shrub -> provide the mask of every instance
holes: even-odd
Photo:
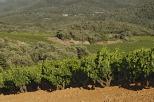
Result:
[[[103,48],[102,50],[97,53],[97,55],[88,56],[81,59],[75,58],[69,58],[62,60],[47,61],[40,65],[28,67],[22,67],[6,69],[1,68],[0,71],[0,88],[5,91],[14,92],[23,92],[27,91],[27,88],[31,87],[34,89],[39,89],[39,86],[42,85],[46,84],[50,86],[49,89],[63,89],[67,87],[73,86],[77,87],[81,86],[82,87],[89,85],[95,86],[96,85],[100,85],[104,87],[112,85],[119,85],[124,84],[124,83],[128,85],[131,83],[138,82],[143,83],[143,86],[148,86],[152,85],[153,81],[154,71],[154,49],[142,49],[133,51],[126,54],[121,53],[117,50],[112,51],[112,52],[106,48]]]
[[[70,70],[71,74],[71,80],[70,85],[73,86],[83,86],[81,85],[83,81],[82,79],[84,79],[83,74],[83,73],[80,69],[80,60],[78,58],[74,57],[72,58],[68,58],[64,60],[64,61],[66,65],[67,70]]]
[[[42,70],[40,64],[39,66],[35,66],[29,67],[25,70],[27,70],[27,76],[29,81],[28,85],[33,86],[33,88],[40,89],[39,85],[41,84],[42,74]]]
[[[15,84],[13,80],[13,74],[12,69],[8,70],[7,70],[3,72],[4,88],[3,86],[3,89],[4,91],[15,92],[16,89]]]
[[[57,38],[63,40],[70,39],[74,39],[75,37],[75,35],[71,32],[65,32],[61,30],[59,30],[58,32],[57,30],[56,36]]]
[[[18,68],[14,68],[4,71],[3,70],[3,74],[4,86],[5,84],[4,88],[11,91],[15,91],[26,92],[27,90],[27,86],[30,85],[35,85],[33,84],[37,85],[40,84],[41,80],[41,76],[42,78],[41,73],[42,75],[41,71],[42,71],[40,67],[39,66],[36,66],[32,67]]]
[[[80,67],[80,60],[75,57],[71,57],[73,58],[68,58],[64,60],[67,68],[72,72],[73,72],[79,69]]]
[[[130,82],[136,82],[134,81],[141,82],[146,81],[146,86],[149,86],[149,79],[152,73],[154,68],[153,65],[153,50],[147,49],[143,49],[139,50],[136,50],[132,52],[131,52],[126,56],[123,58],[123,63],[121,64],[123,64],[125,69],[127,70],[126,77],[125,76],[126,80],[128,80]]]
[[[85,74],[85,76],[87,76],[87,78],[85,77],[84,81],[86,81],[83,83],[87,84],[91,84],[95,85],[98,78],[98,70],[96,68],[96,63],[95,62],[96,56],[88,56],[90,57],[86,57],[81,60],[81,71],[82,69]]]
[[[98,78],[100,79],[96,80],[101,84],[101,86],[105,87],[106,86],[110,86],[111,82],[113,79],[113,71],[116,66],[113,66],[113,64],[118,62],[120,60],[120,56],[121,56],[119,52],[117,50],[113,52],[110,52],[107,48],[103,48],[102,50],[98,52],[96,60],[95,64],[96,62],[96,69],[98,73]]]
[[[6,68],[10,67],[6,60],[5,56],[1,53],[0,54],[0,67],[5,68]]]
[[[19,68],[21,69],[17,69],[13,70],[13,81],[16,87],[20,89],[20,93],[21,92],[27,91],[26,86],[27,84],[28,86],[29,80],[27,76],[27,70],[23,69]]]
[[[63,89],[69,85],[70,85],[71,78],[71,74],[70,69],[67,68],[65,61],[52,61],[51,63],[47,62],[49,63],[44,64],[43,73],[43,79],[47,81],[50,85],[58,89]]]
[[[0,71],[0,87],[1,89],[4,85],[3,75]]]
[[[52,59],[53,57],[53,56],[52,52],[56,50],[55,49],[54,46],[51,45],[44,42],[38,42],[37,44],[32,47],[32,50],[30,54],[32,60],[36,63],[38,63],[40,61],[48,59]]]
[[[30,66],[34,64],[30,56],[28,55],[22,55],[16,54],[10,58],[11,62],[12,65],[22,67],[26,66]]]
[[[89,53],[85,47],[76,47],[77,53],[78,58],[81,59],[83,57],[87,56]]]

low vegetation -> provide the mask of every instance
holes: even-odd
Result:
[[[66,47],[68,48],[57,46],[56,45],[41,41],[33,43],[29,43],[16,40],[13,40],[6,38],[2,39],[0,39],[0,67],[4,68],[8,68],[13,67],[11,66],[18,67],[29,66],[34,65],[44,60],[48,60],[61,59],[65,57],[65,56],[69,57],[74,56],[76,56],[76,48],[72,47],[73,48]]]
[[[154,50],[153,48],[149,49],[141,49],[130,52],[127,54],[119,52],[118,50],[112,51],[106,48],[101,49],[96,55],[84,57],[81,59],[76,58],[76,57],[69,59],[58,60],[50,61],[44,61],[43,63],[36,66],[25,67],[21,67],[5,69],[1,68],[0,75],[0,82],[1,92],[24,92],[32,90],[43,89],[51,90],[60,89],[64,89],[70,87],[88,87],[88,85],[92,85],[91,89],[96,87],[94,86],[101,87],[105,87],[115,85],[124,86],[124,87],[128,86],[132,83],[141,83],[141,86],[146,87],[151,87],[154,85],[153,81],[154,73]]]
[[[154,86],[154,44],[154,4],[153,0],[87,0],[42,0],[0,0],[0,91],[3,93],[14,93],[30,91],[42,89],[51,91],[73,87],[82,87],[90,89],[95,89],[95,87],[107,87],[117,85],[117,86],[129,88],[133,82],[137,86],[145,88]],[[140,85],[136,84],[140,82]]]

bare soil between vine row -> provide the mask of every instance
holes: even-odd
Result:
[[[154,88],[149,89],[145,89],[138,91],[129,90],[122,88],[114,87],[111,87],[107,88],[97,88],[94,90],[88,90],[76,88],[72,88],[64,90],[60,90],[52,92],[48,92],[40,90],[40,91],[24,93],[12,95],[0,95],[0,102],[154,102]]]

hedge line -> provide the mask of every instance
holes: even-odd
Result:
[[[0,87],[2,92],[23,92],[31,90],[36,90],[40,88],[44,89],[44,88],[52,90],[52,89],[56,90],[57,89],[64,89],[68,87],[85,87],[89,85],[92,85],[93,87],[98,86],[104,87],[114,85],[128,85],[132,83],[138,82],[142,84],[142,86],[149,86],[147,87],[153,86],[154,70],[154,49],[144,49],[136,50],[127,54],[122,53],[117,50],[113,51],[108,50],[107,48],[103,48],[103,49],[96,54],[96,55],[85,57],[81,59],[74,58],[61,60],[57,60],[50,62],[46,61],[42,64],[40,65],[23,68],[13,68],[6,70],[1,70],[0,73]]]

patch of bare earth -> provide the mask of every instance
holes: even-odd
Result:
[[[77,41],[72,39],[70,40],[62,40],[55,37],[48,37],[48,41],[50,41],[54,43],[58,43],[66,46],[75,45],[81,45],[81,44],[85,45],[89,45],[91,44],[87,41],[82,41],[84,42],[80,41]],[[117,40],[113,41],[102,41],[96,42],[96,44],[101,45],[108,45],[113,44],[120,43],[124,42],[121,40]]]
[[[112,87],[108,88],[98,88],[95,90],[88,90],[76,88],[71,89],[61,90],[53,92],[49,92],[41,91],[25,93],[14,95],[10,95],[6,96],[4,95],[0,95],[0,102],[154,102],[154,89],[146,89],[139,91],[134,91],[121,88],[115,87]]]
[[[87,41],[81,42],[83,41],[76,41],[72,39],[70,40],[62,40],[55,37],[50,37],[49,36],[48,41],[54,42],[52,43],[57,43],[67,46],[74,45],[78,45],[82,44],[86,45],[90,45],[91,44]]]
[[[122,43],[124,41],[120,40],[117,40],[113,41],[101,41],[96,43],[96,44],[101,45],[106,45],[104,44],[110,45],[111,44]]]

